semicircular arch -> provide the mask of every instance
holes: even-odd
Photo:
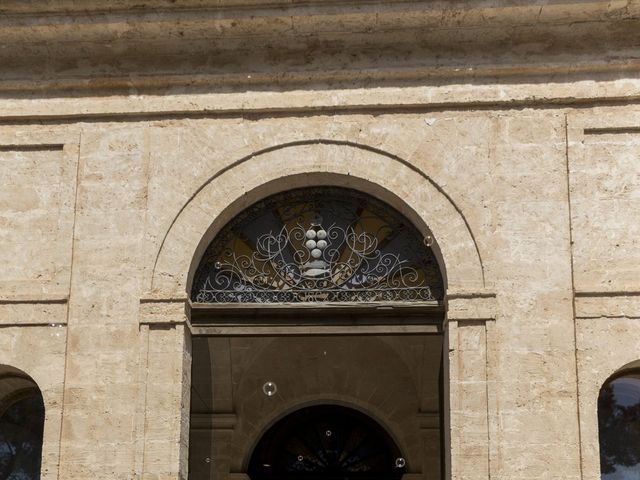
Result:
[[[439,260],[446,287],[451,291],[481,291],[485,283],[481,254],[468,222],[454,201],[426,174],[410,163],[394,155],[366,146],[353,143],[322,140],[310,140],[271,147],[238,160],[215,173],[200,186],[178,212],[161,242],[152,271],[151,293],[160,296],[180,296],[189,291],[190,282],[200,258],[215,235],[231,218],[260,199],[272,194],[295,188],[324,185],[352,188],[372,195],[389,204],[408,218],[426,235],[431,235],[435,240],[432,248]]]
[[[341,405],[323,403],[296,409],[275,422],[263,433],[252,451],[248,471],[252,478],[270,478],[275,472],[278,476],[294,478],[305,477],[304,472],[310,473],[309,478],[317,477],[319,473],[324,476],[342,478],[353,473],[359,473],[358,478],[378,478],[401,478],[406,465],[401,450],[383,425],[357,409]]]
[[[243,471],[247,471],[252,456],[259,442],[268,431],[279,422],[296,411],[306,408],[328,405],[343,407],[354,410],[372,419],[393,441],[406,458],[410,466],[419,453],[416,448],[412,448],[403,436],[401,427],[406,425],[392,425],[385,419],[386,415],[379,406],[347,395],[326,394],[321,396],[315,395],[304,396],[286,403],[281,409],[264,418],[260,424],[251,432],[251,441],[243,444],[239,443],[232,446],[239,452],[238,458],[242,458],[242,464],[237,466]]]

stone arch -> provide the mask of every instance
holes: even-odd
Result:
[[[640,370],[640,359],[632,360],[620,367],[612,371],[608,372],[608,375],[603,379],[599,379],[601,386],[607,383],[614,378],[620,376],[624,375],[626,373]],[[632,355],[633,355],[633,352],[628,352]]]
[[[393,433],[385,424],[365,409],[361,408],[357,405],[348,402],[334,401],[324,401],[320,400],[296,405],[284,412],[276,418],[270,420],[267,426],[259,432],[254,443],[248,450],[244,461],[243,471],[259,470],[265,454],[273,459],[273,452],[278,452],[282,445],[275,446],[271,443],[274,439],[274,429],[280,429],[281,433],[283,424],[288,424],[285,428],[295,428],[299,424],[296,420],[291,424],[292,419],[300,420],[300,414],[310,413],[324,417],[328,410],[331,415],[346,415],[351,418],[357,418],[360,425],[368,425],[368,438],[377,440],[378,453],[385,452],[392,455],[389,459],[389,469],[386,473],[385,478],[390,474],[394,476],[402,475],[402,472],[393,468],[393,460],[402,457],[403,464],[400,468],[410,470],[409,466],[404,463],[403,451]],[[356,450],[343,450],[353,454]],[[315,445],[321,449],[321,441]],[[340,424],[336,422],[335,426],[339,428]],[[327,458],[323,454],[319,459]]]
[[[189,290],[191,277],[206,247],[221,227],[243,209],[267,195],[298,187],[322,185],[349,187],[369,193],[388,203],[406,216],[426,235],[431,235],[435,240],[433,249],[439,259],[446,286],[452,292],[480,292],[485,286],[484,270],[480,251],[467,220],[452,198],[424,172],[400,157],[370,147],[349,142],[339,142],[320,139],[274,146],[240,159],[215,173],[198,188],[177,214],[161,243],[152,271],[151,294],[159,296],[181,296]]]
[[[6,447],[0,450],[0,475],[3,479],[7,475],[11,476],[15,475],[28,478],[39,478],[41,473],[45,417],[45,406],[42,392],[34,380],[21,370],[8,365],[0,364],[0,443]]]
[[[601,475],[617,473],[617,476],[635,478],[640,472],[640,455],[634,446],[638,444],[640,421],[640,360],[635,360],[618,369],[601,384],[598,392],[597,405],[598,429],[598,449]]]
[[[263,420],[256,430],[256,435],[252,442],[248,444],[244,454],[242,466],[242,471],[246,471],[249,465],[250,460],[256,447],[260,440],[267,431],[281,420],[291,414],[306,407],[329,405],[341,406],[355,410],[369,417],[379,425],[389,436],[403,453],[408,450],[406,443],[398,432],[384,420],[384,414],[376,405],[368,404],[353,398],[337,395],[327,395],[322,397],[311,397],[290,402],[281,409]]]
[[[640,369],[640,360],[638,354],[640,343],[636,335],[629,335],[636,327],[637,318],[617,318],[609,319],[601,318],[596,321],[583,319],[579,319],[578,367],[580,423],[582,467],[586,478],[600,478],[600,445],[599,434],[598,401],[602,388],[609,380],[617,376]],[[603,348],[599,340],[607,335],[609,348]]]
[[[0,364],[0,416],[6,411],[9,406],[19,400],[36,392],[40,393],[40,390],[32,378],[22,371],[12,366]]]

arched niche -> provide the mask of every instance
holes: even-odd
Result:
[[[41,391],[33,380],[23,372],[13,367],[5,365],[0,365],[0,478],[7,478],[25,480],[39,480],[41,472],[43,437],[45,417],[45,409]]]

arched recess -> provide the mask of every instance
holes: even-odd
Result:
[[[41,391],[33,380],[23,372],[13,367],[5,365],[0,365],[0,478],[14,478],[22,480],[39,480],[41,473],[43,439],[45,416],[45,409]]]
[[[638,318],[590,318],[578,318],[578,360],[579,398],[581,437],[582,466],[585,479],[602,479],[600,459],[599,423],[598,402],[603,387],[609,380],[633,371],[640,370],[640,360],[638,354],[640,350],[640,337],[636,334],[638,326]],[[603,348],[602,338],[607,338],[607,348]]]
[[[597,407],[598,421],[598,437],[601,479],[605,480],[612,479],[640,478],[640,361],[634,361],[621,368],[604,382],[599,390]]]
[[[392,438],[378,422],[355,409],[333,404],[319,404],[298,409],[280,419],[264,432],[252,452],[248,470],[250,477],[256,480],[318,478],[330,480],[356,479],[367,480],[399,480],[406,471],[406,462],[400,450]]]
[[[422,391],[439,382],[436,378],[421,377],[419,367],[408,363],[420,356],[414,354],[416,347],[432,349],[430,361],[436,362],[442,353],[437,350],[438,338],[434,335],[425,340],[414,336],[410,345],[403,341],[408,337],[367,336],[365,344],[354,336],[342,337],[333,336],[324,338],[310,337],[280,337],[251,342],[251,347],[243,357],[236,356],[235,367],[242,367],[244,373],[236,379],[234,389],[242,398],[242,404],[234,407],[238,417],[246,420],[236,425],[234,435],[229,441],[232,457],[243,462],[231,465],[232,470],[245,471],[248,466],[250,453],[266,430],[283,417],[303,407],[325,404],[339,405],[355,409],[371,417],[384,426],[411,465],[418,470],[422,469],[423,444],[415,441],[420,434],[419,420],[416,414],[421,409],[436,410],[438,406],[435,399],[421,398]],[[295,349],[329,362],[330,368],[317,375],[310,374],[313,360],[298,362],[296,371],[292,372],[276,367],[280,363],[293,364],[299,358]],[[263,378],[268,378],[278,385],[276,395],[267,399],[263,391],[254,385],[262,385]],[[349,371],[345,372],[335,368],[349,363]]]
[[[278,414],[303,404],[333,398],[383,412],[381,418],[399,434],[410,461],[411,474],[423,478],[445,478],[446,462],[442,461],[448,450],[445,439],[446,409],[442,407],[446,393],[442,373],[447,371],[443,354],[444,332],[444,285],[438,262],[425,236],[403,213],[372,195],[350,188],[321,185],[291,189],[265,197],[241,212],[216,233],[199,262],[191,295],[191,319],[195,329],[192,353],[193,364],[189,471],[197,478],[215,478],[236,474],[259,475],[242,463],[248,446],[255,440],[264,417]]]
[[[276,146],[238,160],[207,179],[177,214],[161,242],[150,280],[150,295],[165,297],[181,296],[189,291],[191,279],[205,249],[220,228],[246,207],[271,194],[295,188],[320,185],[348,187],[370,194],[389,204],[411,220],[426,236],[431,235],[434,240],[433,250],[438,254],[448,292],[480,292],[484,289],[485,281],[481,255],[468,222],[451,197],[425,173],[404,160],[391,154],[358,144],[317,140]]]
[[[404,456],[408,449],[403,440],[401,431],[396,431],[384,422],[385,412],[375,405],[363,404],[355,399],[336,395],[331,395],[320,398],[315,396],[288,404],[275,415],[268,416],[257,426],[256,433],[253,437],[253,442],[244,446],[243,459],[241,470],[248,470],[255,452],[267,432],[287,417],[301,410],[325,406],[333,406],[356,411],[360,414],[369,418],[378,425],[395,445],[405,464],[403,471],[408,471],[408,457]]]
[[[443,275],[447,298],[479,298],[481,303],[486,296],[484,270],[480,251],[468,221],[453,199],[422,170],[393,154],[362,145],[320,139],[275,146],[237,160],[205,180],[177,213],[160,242],[149,280],[149,302],[168,301],[179,307],[180,299],[189,294],[193,277],[207,247],[213,239],[229,221],[249,206],[273,194],[298,188],[324,186],[350,188],[370,195],[388,204],[409,220],[426,237],[431,237],[433,250]],[[443,445],[451,445],[452,457],[462,450],[448,440],[449,426],[438,424],[438,418],[429,412],[421,412],[414,422],[434,438],[444,432]],[[454,308],[455,315],[448,318],[459,321],[469,319],[483,321],[493,318],[480,304],[480,308]],[[228,426],[236,421],[223,416],[216,420],[225,435],[229,434]],[[156,320],[157,316],[150,307],[151,322],[175,322],[179,314]],[[465,391],[453,388],[458,379],[446,379],[448,368],[444,368],[444,385],[449,381],[456,396]],[[473,381],[486,382],[486,371],[479,369]],[[440,342],[440,357],[448,362],[448,355],[442,355],[442,346],[450,342],[445,331],[444,342]],[[443,402],[442,411],[448,411],[449,397],[446,393],[440,397]],[[476,364],[486,365],[486,358],[480,349]],[[478,415],[487,415],[486,407],[478,401]],[[188,395],[188,379],[183,385],[183,395]],[[457,461],[464,471],[464,457]],[[461,424],[462,417],[457,421],[452,420],[451,425]],[[455,328],[452,343],[457,344]],[[181,450],[181,458],[186,458],[186,451]],[[443,457],[441,466],[449,461]],[[212,347],[212,352],[221,350]]]

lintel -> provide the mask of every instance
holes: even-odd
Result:
[[[275,325],[285,321],[290,325],[292,321],[300,325],[366,325],[438,325],[442,323],[445,310],[443,302],[437,301],[412,302],[411,303],[393,302],[386,303],[348,302],[281,303],[277,304],[209,304],[188,302],[187,311],[193,325],[224,325],[228,326],[236,324]]]

